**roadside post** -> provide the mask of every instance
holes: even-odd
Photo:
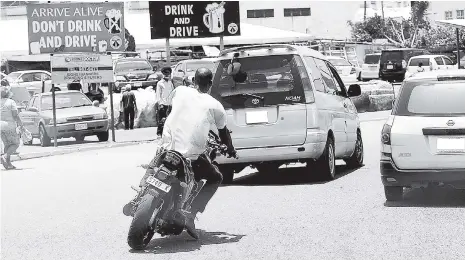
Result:
[[[57,116],[56,103],[55,84],[68,84],[77,81],[89,83],[114,83],[113,70],[113,64],[111,53],[125,51],[124,6],[124,2],[87,2],[52,3],[27,4],[29,55],[50,53],[51,62],[52,86],[53,120],[54,131],[53,135],[55,147],[57,144],[57,117],[61,120],[59,111]],[[81,130],[88,129],[87,122],[77,122],[74,130]],[[111,103],[111,120],[114,124],[113,103]],[[115,141],[114,127],[112,123],[112,140]],[[42,82],[42,93],[46,91],[44,82]],[[112,92],[110,88],[110,98],[113,102]],[[43,12],[43,10],[53,10],[53,12]]]
[[[170,44],[174,46],[173,42],[170,43],[170,39],[219,37],[220,50],[224,50],[224,36],[241,36],[240,24],[239,1],[175,1],[149,1],[150,24],[151,30],[151,39],[166,39],[166,51],[168,64],[171,65],[170,52]]]

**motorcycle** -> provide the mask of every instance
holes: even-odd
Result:
[[[140,190],[134,187],[131,188],[138,192],[134,199],[123,208],[123,213],[127,216],[132,216],[133,219],[129,229],[127,241],[129,246],[133,249],[138,250],[144,249],[148,244],[155,233],[159,233],[162,237],[168,235],[179,235],[184,231],[187,217],[190,212],[192,202],[202,189],[206,182],[205,180],[195,181],[194,174],[190,159],[186,158],[176,151],[159,149],[156,156],[147,167],[146,174],[141,182],[141,186]],[[219,137],[212,131],[210,131],[206,149],[203,153],[215,164],[217,165],[215,161],[217,155],[227,156],[227,146],[221,143]]]

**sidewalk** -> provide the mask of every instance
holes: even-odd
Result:
[[[115,142],[112,142],[112,136],[110,130],[110,137],[108,142],[99,142],[96,136],[90,136],[85,138],[84,142],[77,143],[74,138],[59,139],[57,148],[53,146],[53,139],[52,142],[52,146],[48,147],[41,147],[38,139],[34,139],[34,143],[31,145],[21,145],[18,150],[19,154],[12,156],[12,161],[24,160],[29,159],[72,153],[82,151],[86,151],[95,150],[113,147],[119,147],[126,146],[153,141],[157,139],[156,131],[157,127],[153,127],[149,128],[139,128],[132,130],[115,130]]]

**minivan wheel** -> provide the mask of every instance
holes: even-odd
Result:
[[[401,201],[403,198],[403,187],[395,186],[384,186],[385,196],[387,201]]]
[[[335,152],[334,141],[332,137],[328,137],[324,152],[316,162],[317,176],[322,180],[334,180],[336,175]]]
[[[363,165],[364,156],[363,143],[362,137],[360,132],[358,132],[357,135],[357,139],[353,155],[349,158],[344,160],[348,168],[355,168],[362,167]]]

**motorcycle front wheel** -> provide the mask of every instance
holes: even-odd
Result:
[[[151,218],[155,211],[159,206],[160,200],[156,198],[151,194],[147,194],[142,197],[141,201],[136,210],[129,230],[128,235],[127,241],[129,246],[133,249],[137,250],[141,250],[145,248],[148,244],[152,238],[155,233],[149,225]]]

